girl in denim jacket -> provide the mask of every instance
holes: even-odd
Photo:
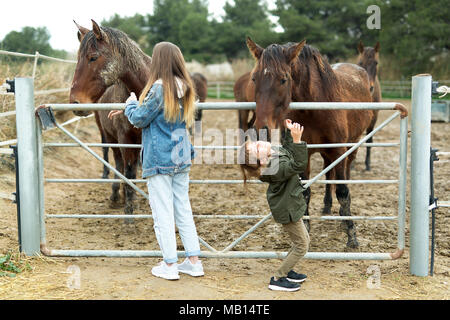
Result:
[[[174,44],[167,42],[161,42],[154,47],[150,75],[148,82],[142,92],[138,101],[133,92],[128,99],[124,113],[132,125],[142,129],[142,144],[141,157],[143,177],[148,179],[147,183],[154,222],[154,228],[157,240],[163,255],[163,261],[158,265],[152,268],[152,275],[170,280],[179,279],[179,271],[193,276],[200,276],[204,275],[202,264],[198,257],[200,253],[199,242],[192,214],[188,192],[189,188],[189,171],[194,154],[194,150],[189,138],[186,128],[194,123],[194,106],[195,92],[192,81],[186,68],[183,56],[179,48]],[[178,228],[187,258],[181,264],[177,264],[177,249],[175,231],[175,223]],[[110,118],[124,111],[118,110],[109,112]]]

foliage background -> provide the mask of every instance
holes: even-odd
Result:
[[[331,62],[355,60],[357,53],[356,46],[361,39],[365,45],[373,46],[378,40],[381,44],[381,78],[394,80],[409,79],[412,75],[420,73],[432,73],[435,78],[447,79],[449,74],[449,56],[450,38],[448,32],[450,9],[447,1],[437,0],[430,2],[418,0],[319,0],[313,1],[291,0],[275,0],[275,9],[269,10],[265,0],[241,0],[227,1],[224,7],[225,14],[219,19],[213,18],[206,0],[153,0],[153,12],[137,14],[130,17],[121,16],[117,14],[101,22],[102,26],[109,26],[123,30],[142,47],[146,53],[151,54],[153,46],[160,41],[171,41],[180,47],[187,61],[194,60],[204,63],[210,63],[251,58],[244,42],[248,35],[263,47],[273,43],[297,42],[306,39],[309,44],[318,48]],[[49,45],[50,34],[45,27],[36,28],[26,27],[19,32],[11,31],[0,43],[0,49],[28,53],[38,51],[42,54],[63,57],[67,52],[55,50]],[[381,10],[381,29],[370,30],[365,26],[370,14],[365,11],[371,5],[378,5]]]

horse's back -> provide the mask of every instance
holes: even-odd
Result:
[[[355,64],[347,63],[340,63],[332,65],[333,70],[338,78],[341,87],[342,93],[341,92],[342,101],[349,102],[371,102],[372,100],[370,89],[370,83],[368,74],[365,69]]]

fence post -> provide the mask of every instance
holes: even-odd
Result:
[[[431,127],[431,91],[432,79],[431,75],[425,74],[417,75],[412,78],[412,113],[411,126],[412,130],[411,149],[411,205],[410,228],[410,274],[418,276],[428,276],[429,249],[429,205],[430,183],[430,171],[429,167],[430,151]]]
[[[32,78],[35,79],[36,72],[37,66],[38,61],[39,57],[40,56],[38,51],[36,51],[35,54],[34,64],[33,69]]]
[[[40,253],[40,200],[39,169],[37,143],[37,122],[34,110],[34,86],[32,78],[15,78],[16,117],[17,143],[19,163],[20,199],[20,213],[21,249],[27,256],[35,255]]]

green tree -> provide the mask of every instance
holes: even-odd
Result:
[[[218,45],[224,52],[229,59],[239,57],[247,57],[249,54],[246,45],[246,37],[249,36],[255,41],[264,46],[277,42],[278,36],[274,30],[274,24],[269,20],[267,5],[263,0],[235,0],[233,5],[227,1],[224,7],[225,15],[222,22],[216,26],[216,37]]]
[[[389,1],[385,0],[380,7],[381,11],[382,21],[380,39],[383,54],[389,55],[390,58],[395,60],[393,67],[404,77],[408,79],[412,76],[419,73],[428,73],[435,70],[436,76],[448,78],[449,74],[450,58],[449,54],[450,44],[450,38],[448,35],[448,24],[450,13],[450,9],[448,5],[448,1],[442,0],[437,0],[430,2],[425,2],[418,0],[393,0]]]
[[[326,0],[309,1],[289,0],[276,0],[276,8],[272,13],[279,18],[278,22],[283,27],[284,31],[281,35],[281,41],[286,42],[292,41],[296,42],[306,39],[307,43],[316,47],[332,61],[333,61],[356,54],[356,48],[359,41],[364,33],[371,40],[378,34],[378,30],[370,31],[366,28],[366,21],[368,17],[366,10],[369,5],[374,4],[374,0],[365,0],[361,1],[345,0],[334,1]]]
[[[136,14],[131,17],[122,17],[116,14],[108,19],[101,22],[102,26],[110,27],[118,29],[124,32],[132,39],[138,43],[142,50],[148,54],[151,53],[151,48],[148,42],[149,37],[147,24],[148,24],[146,17],[140,14]]]
[[[6,35],[0,44],[0,47],[4,50],[23,53],[33,54],[37,51],[41,54],[52,56],[52,55],[61,56],[65,56],[66,52],[59,50],[53,50],[49,42],[50,38],[50,34],[46,27],[40,27],[36,28],[32,27],[25,27],[18,31],[12,31]]]
[[[154,7],[153,14],[147,16],[148,21],[147,26],[149,31],[147,39],[148,43],[153,47],[156,43],[163,41],[169,41],[179,46],[188,61],[193,58],[201,61],[210,60],[214,53],[213,49],[209,47],[209,42],[212,35],[211,23],[208,19],[209,14],[207,1],[203,0],[153,0]]]

